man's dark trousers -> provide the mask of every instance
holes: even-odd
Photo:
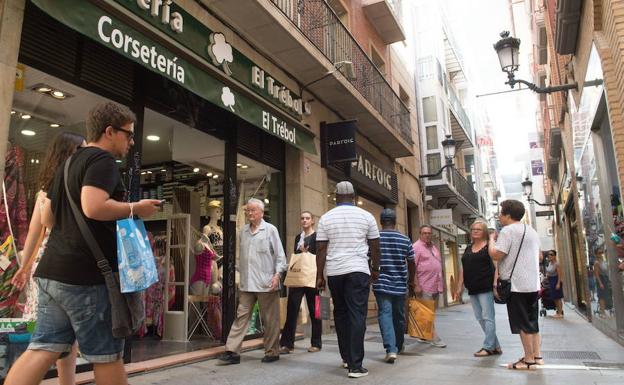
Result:
[[[366,318],[368,307],[369,287],[370,277],[367,273],[355,272],[342,275],[332,276],[328,276],[328,284],[330,289],[334,307],[334,319],[341,357],[346,362],[351,370],[361,368],[364,355],[364,340],[366,328]]]

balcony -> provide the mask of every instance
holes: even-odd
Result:
[[[366,16],[382,39],[386,45],[405,40],[405,36],[400,22],[401,0],[365,0],[363,3],[363,10]]]
[[[346,119],[357,119],[359,131],[392,157],[397,158],[413,155],[414,149],[409,110],[325,0],[201,0],[262,52],[295,78],[302,87]],[[350,61],[351,65],[339,64]],[[348,67],[352,67],[353,71],[349,73]]]
[[[460,215],[471,215],[478,214],[479,210],[479,197],[472,185],[461,173],[454,168],[443,173],[442,177],[436,178],[430,178],[426,180],[426,192],[434,198],[433,201],[434,208],[453,208],[458,211]],[[431,166],[438,166],[433,164],[428,162],[428,168],[436,168]],[[428,172],[435,172],[435,169],[428,169]]]
[[[462,141],[461,146],[457,149],[462,149],[474,147],[474,136],[470,120],[452,86],[448,86],[447,91],[448,99],[451,112],[451,119],[452,137],[459,141]]]

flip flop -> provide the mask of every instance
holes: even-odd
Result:
[[[491,356],[496,354],[495,351],[493,351],[483,348],[481,348],[481,349],[473,354],[473,356],[478,357],[484,357]]]
[[[516,362],[511,364],[508,364],[507,367],[508,369],[517,370],[533,370],[532,366],[536,365],[536,363],[534,362],[528,362],[524,361],[524,357]],[[520,364],[524,365],[525,366],[520,366]]]
[[[499,347],[497,348],[493,351],[493,354],[498,355],[502,355],[503,353],[502,349]]]

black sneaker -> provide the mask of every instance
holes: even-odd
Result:
[[[226,351],[225,353],[218,357],[218,361],[216,365],[221,366],[236,364],[240,364],[240,355],[230,351]]]
[[[368,375],[368,370],[362,367],[355,369],[350,369],[348,375],[349,378],[358,378],[363,377]]]
[[[275,355],[269,356],[271,355],[266,355],[262,358],[261,362],[264,363],[269,363],[274,362],[280,359],[279,355]]]

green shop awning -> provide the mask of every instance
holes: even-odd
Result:
[[[302,128],[289,123],[281,115],[259,105],[250,98],[217,79],[173,52],[125,24],[116,17],[87,0],[32,0],[32,2],[52,17],[71,28],[150,70],[176,83],[203,98],[224,109],[229,111],[270,134],[302,150],[312,154],[317,153],[313,134]]]

